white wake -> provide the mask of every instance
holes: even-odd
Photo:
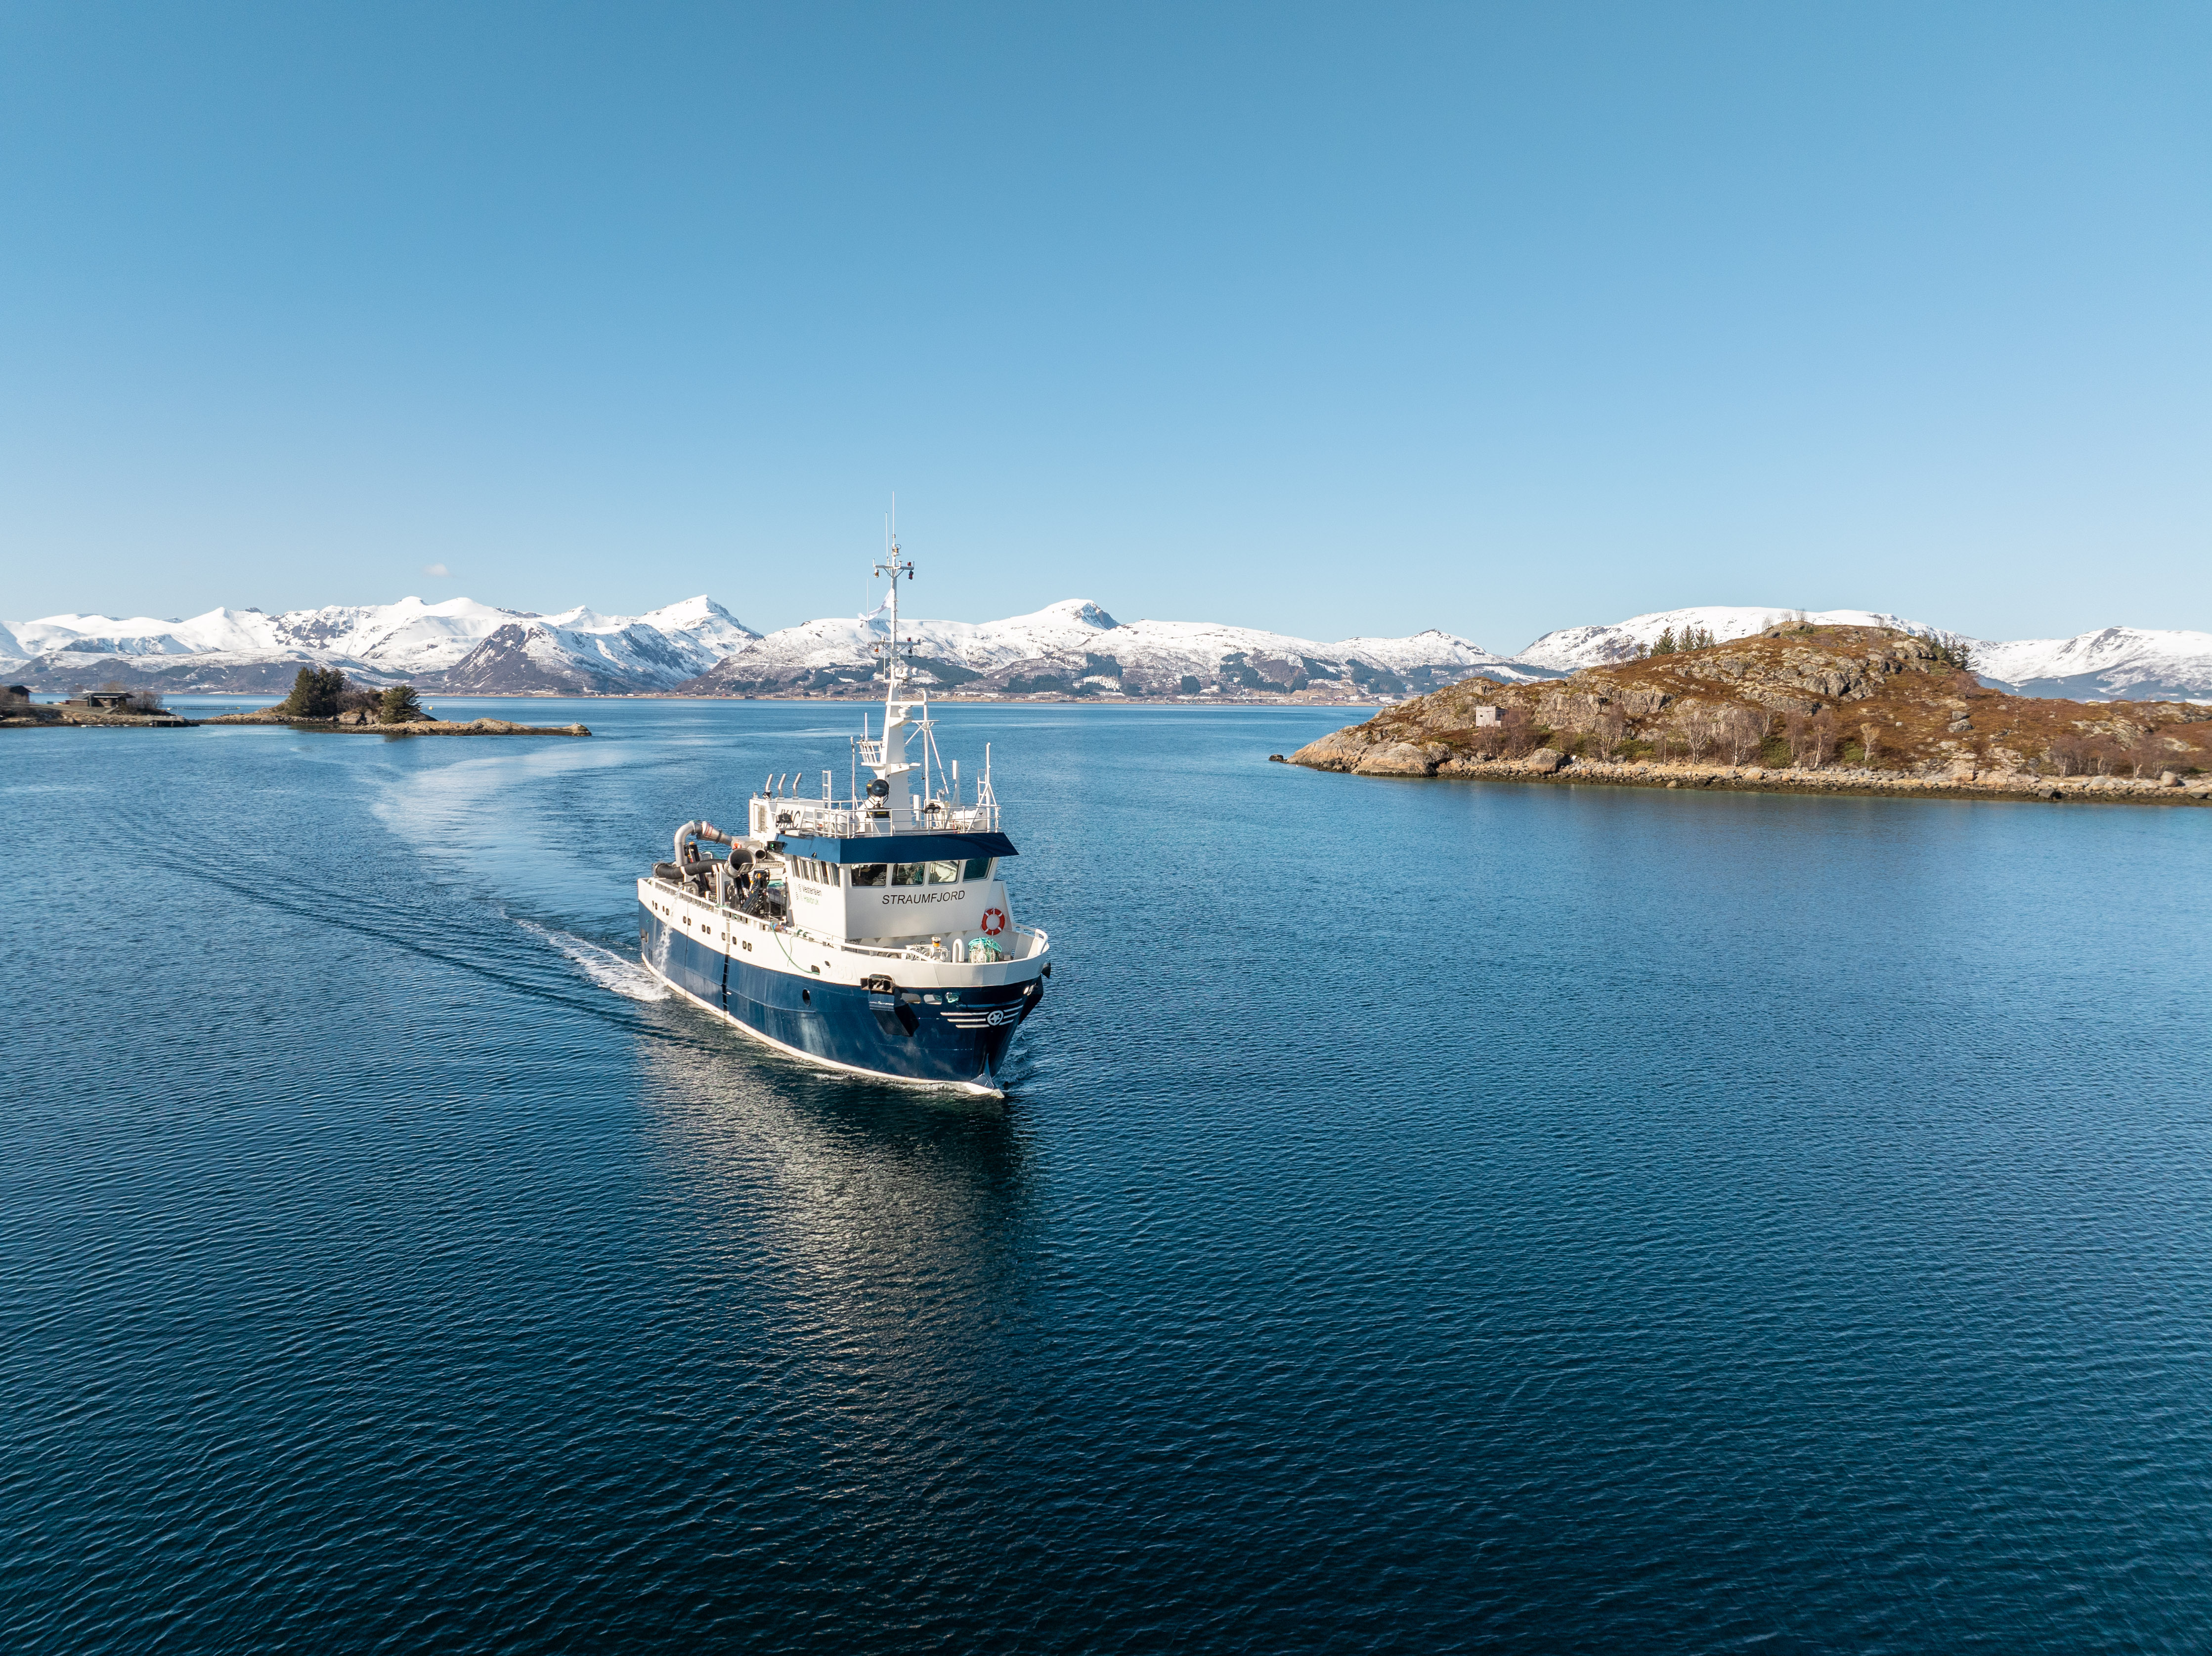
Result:
[[[669,998],[672,992],[647,972],[641,963],[595,943],[565,932],[551,931],[527,920],[517,919],[515,924],[557,950],[596,986],[632,1000],[651,1003]]]

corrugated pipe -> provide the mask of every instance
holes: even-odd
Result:
[[[674,859],[680,864],[693,860],[686,855],[686,840],[699,840],[734,846],[736,842],[732,838],[704,821],[693,821],[677,828],[674,838]]]

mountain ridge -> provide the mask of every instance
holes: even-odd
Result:
[[[0,670],[48,691],[106,682],[171,692],[282,690],[302,665],[337,666],[369,686],[407,681],[436,693],[792,696],[873,694],[884,634],[883,615],[823,617],[763,634],[704,593],[636,616],[607,616],[581,606],[551,614],[502,609],[462,597],[431,604],[414,595],[386,605],[333,605],[276,613],[223,606],[185,620],[67,614],[0,626]],[[1881,611],[1697,605],[1547,633],[1510,657],[1439,628],[1395,639],[1362,637],[1326,642],[1224,623],[1118,619],[1093,600],[1071,597],[1023,616],[982,622],[930,620],[906,622],[918,679],[945,695],[1361,700],[1422,693],[1476,676],[1522,684],[1638,658],[1668,634],[1694,629],[1724,643],[1794,617],[1820,625],[1888,628],[1973,648],[1984,682],[2016,694],[2092,700],[2212,700],[2212,633],[2110,626],[2064,639],[1984,641]]]
[[[1205,622],[1119,622],[1093,600],[1066,599],[1026,616],[985,624],[922,620],[905,623],[917,679],[942,690],[988,695],[1128,696],[1398,695],[1441,686],[1483,671],[1517,682],[1551,676],[1514,663],[1464,639],[1435,629],[1400,640],[1358,639],[1326,643],[1252,628]],[[819,619],[753,640],[699,676],[675,688],[679,694],[757,695],[856,693],[872,683],[884,634],[879,616]]]

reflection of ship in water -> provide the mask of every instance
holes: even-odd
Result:
[[[1003,1103],[927,1098],[791,1067],[732,1066],[694,1046],[650,1042],[642,1052],[659,1192],[656,1241],[687,1317],[702,1318],[698,1338],[741,1342],[738,1362],[802,1353],[823,1367],[816,1379],[839,1392],[874,1390],[883,1403],[939,1406],[994,1384],[1036,1251],[1028,1233],[1034,1204],[1023,1143]],[[774,1329],[764,1344],[739,1331]]]
[[[890,638],[882,737],[856,742],[854,765],[873,773],[866,790],[840,802],[826,770],[819,798],[803,797],[775,778],[748,802],[745,832],[732,835],[700,819],[676,829],[672,858],[637,882],[641,955],[647,968],[690,1001],[769,1044],[833,1069],[997,1095],[1014,1033],[1038,1010],[1051,968],[1046,932],[1014,921],[1002,864],[1017,852],[1001,827],[988,761],[965,798],[957,766],[938,758],[926,695],[909,700],[896,619],[899,578],[913,574],[894,540],[877,573],[890,575]]]

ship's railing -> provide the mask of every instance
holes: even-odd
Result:
[[[814,931],[787,919],[771,924],[771,930],[795,936],[830,949],[891,959],[926,960],[938,958],[925,947],[918,945],[885,948],[866,945],[847,939]]]
[[[918,943],[900,947],[878,947],[813,931],[787,919],[777,920],[760,916],[749,916],[742,910],[722,904],[713,905],[718,913],[732,918],[750,919],[774,933],[789,934],[830,949],[884,959],[923,961],[944,961],[952,958],[944,945]],[[1047,950],[1049,935],[1042,929],[1017,923],[1013,927],[1015,946],[1002,949],[1004,958],[1010,960],[1033,958]],[[673,887],[680,893],[686,889],[679,885]]]
[[[757,821],[779,836],[856,838],[917,833],[977,833],[998,831],[1000,811],[994,804],[872,809],[868,806],[792,798],[757,797],[752,802]]]
[[[920,943],[892,948],[879,947],[824,936],[787,923],[781,928],[823,946],[837,950],[885,959],[944,961],[951,958],[949,949],[943,945]],[[1031,958],[1044,952],[1048,943],[1048,934],[1042,929],[1017,925],[1014,929],[1023,946],[1003,950],[1003,957],[1009,960]]]
[[[842,951],[887,959],[927,961],[942,958],[931,949],[922,946],[899,948],[881,948],[846,941],[830,941],[830,945]]]

